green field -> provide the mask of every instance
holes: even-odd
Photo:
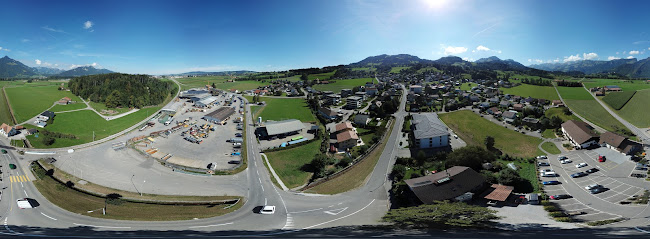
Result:
[[[404,69],[408,69],[411,67],[392,67],[390,72],[388,73],[401,73],[399,72]]]
[[[77,103],[65,105],[56,105],[51,108],[50,111],[55,112],[67,111],[80,109],[87,108],[87,105],[82,102],[81,103]]]
[[[617,120],[599,104],[587,90],[581,87],[558,87],[558,89],[568,107],[574,112],[591,122],[601,127],[606,130],[614,132],[618,129],[626,129],[626,127]]]
[[[460,87],[460,89],[466,91],[470,91],[472,87],[474,87],[478,85],[479,84],[468,82],[467,83],[463,83]]]
[[[550,129],[545,129],[542,133],[542,137],[547,138],[556,138],[556,136],[554,130]]]
[[[332,71],[332,72],[317,74],[312,74],[308,75],[308,80],[313,80],[317,79],[322,80],[329,80],[336,71]],[[300,76],[298,76],[298,81],[300,78]]]
[[[9,110],[9,106],[5,99],[5,96],[4,91],[0,90],[0,124],[5,123],[9,125],[14,125],[13,121],[11,118],[11,114]]]
[[[416,72],[418,73],[431,72],[443,72],[435,67],[425,67],[420,69]]]
[[[187,90],[192,88],[196,88],[205,87],[206,85],[210,85],[215,84],[216,88],[224,90],[235,89],[241,91],[255,89],[260,86],[269,85],[270,80],[254,81],[252,80],[248,81],[239,81],[236,77],[234,82],[227,82],[227,80],[232,79],[230,76],[202,76],[204,77],[199,77],[181,78],[176,80],[181,84],[181,90]]]
[[[611,92],[602,98],[602,100],[614,109],[619,110],[632,98],[637,91],[625,91],[621,92]]]
[[[585,79],[581,81],[587,88],[602,87],[608,85],[616,85],[620,87],[624,91],[632,91],[637,90],[650,89],[650,84],[645,81],[641,80],[631,80],[609,79]]]
[[[368,71],[372,72],[376,71],[376,68],[372,67],[356,67],[351,69],[353,71]]]
[[[24,122],[48,109],[57,101],[66,96],[70,98],[74,101],[81,102],[80,98],[67,91],[59,91],[56,86],[31,87],[31,86],[21,87],[5,88],[8,97],[18,123]]]
[[[251,111],[253,111],[253,118],[262,117],[262,121],[270,120],[274,120],[276,121],[288,119],[297,119],[303,122],[314,122],[316,119],[309,109],[305,100],[300,98],[280,98],[260,97],[260,101],[264,101],[266,105],[256,108],[251,107]],[[250,101],[252,101],[252,96],[244,96]]]
[[[472,112],[466,110],[456,111],[456,112],[440,114],[440,118],[464,140],[470,145],[484,146],[484,140],[486,136],[491,136],[495,138],[495,147],[499,149],[505,154],[517,157],[533,157],[540,154],[538,146],[542,141],[541,139],[519,133],[505,128],[479,116]]]
[[[343,89],[351,89],[355,87],[356,86],[360,86],[365,85],[366,82],[370,82],[374,80],[374,78],[359,78],[355,79],[337,80],[332,83],[328,84],[324,84],[314,85],[313,88],[317,90],[324,91],[332,91],[336,93],[338,93]]]
[[[59,132],[69,134],[74,134],[79,139],[61,139],[57,138],[54,144],[46,147],[42,142],[42,137],[38,137],[31,135],[27,137],[35,148],[53,148],[66,147],[91,142],[93,139],[93,131],[95,135],[95,141],[119,132],[143,120],[148,116],[158,111],[161,107],[151,107],[142,109],[136,112],[114,120],[107,121],[90,110],[84,110],[57,114],[53,124],[47,126],[46,130],[54,132]],[[35,126],[25,125],[28,128],[35,128]]]
[[[573,115],[574,114],[568,115],[564,114],[564,108],[558,107],[554,108],[550,108],[545,111],[545,116],[550,119],[551,118],[554,116],[558,116],[564,122],[571,120],[581,121],[577,116]]]
[[[109,109],[104,103],[92,102],[93,101],[89,102],[89,105],[101,114],[103,110],[112,110],[117,112],[117,114],[119,114],[127,112],[131,110],[132,109],[126,108],[111,108]],[[107,115],[109,114],[105,114],[103,115]]]
[[[557,88],[559,92],[562,96],[564,100],[594,100],[594,99],[590,92],[589,92],[582,87],[557,87]]]
[[[544,142],[541,146],[542,148],[550,154],[557,155],[555,154],[560,154],[561,152],[554,143],[550,142]]]
[[[531,97],[539,99],[554,100],[558,100],[559,98],[554,88],[549,86],[542,86],[523,84],[518,86],[510,88],[499,88],[504,94],[508,94],[515,95],[523,97]]]
[[[307,183],[312,173],[304,170],[307,164],[309,164],[314,157],[314,155],[320,153],[320,140],[316,140],[305,145],[294,148],[278,151],[266,153],[267,156],[271,165],[283,182],[288,188],[294,188]]]
[[[617,112],[620,116],[635,126],[645,128],[650,127],[650,90],[641,90],[636,93],[632,98],[622,109]]]

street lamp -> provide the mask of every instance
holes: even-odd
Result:
[[[137,188],[133,181],[133,177],[136,175],[132,175],[131,180],[132,184],[136,190],[136,192],[137,192],[141,195],[142,195],[138,189]]]

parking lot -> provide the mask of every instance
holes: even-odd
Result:
[[[550,181],[555,180],[561,183],[556,185],[545,185],[544,189],[549,196],[565,194],[572,195],[569,199],[552,200],[569,213],[574,214],[574,219],[581,221],[595,221],[625,217],[632,217],[648,205],[629,203],[632,198],[644,194],[646,181],[641,178],[633,178],[629,176],[635,169],[636,163],[630,160],[629,157],[607,148],[599,148],[592,150],[579,150],[560,155],[567,157],[570,163],[561,163],[558,159],[558,155],[551,156],[547,159],[539,159],[538,162],[547,162],[551,166],[541,166],[540,169],[550,169],[556,173],[557,177],[541,177],[542,181]],[[586,187],[595,184],[601,185],[603,192],[591,193]],[[584,176],[573,177],[570,175],[585,171],[596,168],[596,172],[588,173]],[[606,157],[604,162],[597,161],[600,154]],[[585,162],[587,166],[579,168],[575,166]]]

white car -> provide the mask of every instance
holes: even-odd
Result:
[[[547,156],[545,155],[540,155],[542,156],[537,156],[537,159],[547,159]]]
[[[21,209],[33,208],[32,207],[32,206],[28,199],[27,198],[23,198],[21,199],[17,199],[17,206]]]
[[[576,168],[580,168],[588,166],[588,164],[586,163],[579,163],[581,164],[577,164],[576,167]]]
[[[457,139],[458,139],[458,136],[457,135],[453,135],[454,138]]]
[[[540,169],[539,172],[541,173],[548,172],[552,172],[552,170],[550,169]]]
[[[275,210],[275,206],[264,206],[260,211],[261,214],[274,214]]]
[[[589,185],[584,188],[587,190],[589,190],[594,189],[600,187],[600,185],[598,184],[591,184],[593,185]]]
[[[559,163],[564,164],[572,163],[572,160],[568,159],[564,160],[559,161],[561,162]]]

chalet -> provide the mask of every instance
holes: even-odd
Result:
[[[71,99],[68,97],[64,97],[57,102],[60,104],[66,105],[71,103]]]
[[[576,148],[587,148],[598,144],[598,135],[594,132],[592,127],[585,123],[581,121],[569,120],[561,125],[562,131],[563,133]]]
[[[499,105],[500,107],[507,108],[511,105],[511,102],[509,101],[501,101]]]
[[[525,117],[522,121],[523,124],[536,129],[538,126],[539,128],[539,123],[540,121],[538,119],[530,117]]]
[[[606,147],[617,151],[625,155],[632,155],[642,149],[642,145],[636,142],[632,141],[627,138],[614,133],[607,131],[609,132],[603,133],[600,137],[599,143],[602,147]]]
[[[4,123],[0,126],[0,134],[6,137],[10,137],[15,135],[18,133],[14,126],[12,127]]]
[[[479,96],[475,95],[472,95],[469,97],[470,101],[475,102],[481,101],[480,100]]]
[[[563,102],[560,100],[553,100],[552,103],[552,105],[557,107],[564,106]]]
[[[492,107],[487,110],[487,113],[491,114],[497,117],[501,116],[502,112],[496,107]]]

